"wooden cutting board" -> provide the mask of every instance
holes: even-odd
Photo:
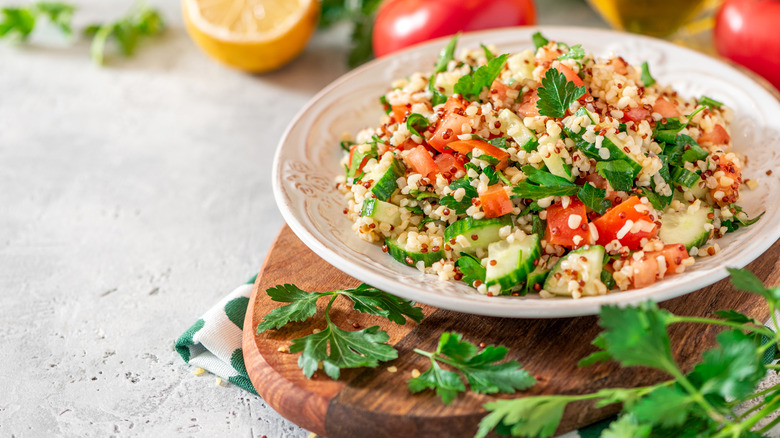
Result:
[[[599,331],[596,317],[533,320],[483,317],[423,306],[426,317],[421,324],[397,325],[381,318],[352,311],[349,299],[339,298],[333,304],[332,321],[343,328],[378,325],[390,335],[389,343],[397,346],[399,357],[376,368],[344,370],[337,382],[318,371],[310,381],[303,375],[297,364],[298,355],[280,352],[280,347],[287,348],[291,339],[311,334],[313,329],[326,326],[322,314],[326,300],[320,300],[318,315],[306,321],[256,335],[256,327],[267,313],[282,304],[270,301],[264,290],[277,284],[293,283],[307,291],[326,291],[357,286],[359,282],[331,266],[311,251],[285,225],[270,250],[258,277],[249,303],[243,334],[244,359],[251,380],[258,392],[271,407],[288,419],[306,429],[330,438],[351,437],[446,436],[473,437],[480,419],[486,414],[481,405],[490,400],[544,394],[571,394],[588,393],[607,387],[648,385],[667,378],[663,373],[641,368],[621,368],[612,362],[578,369],[577,362],[595,349],[590,344]],[[421,372],[427,369],[428,359],[412,352],[414,348],[433,351],[443,330],[462,333],[471,342],[509,346],[508,358],[517,360],[538,379],[538,384],[523,393],[496,396],[465,393],[447,407],[431,391],[415,395],[409,392],[406,383],[415,368]],[[769,317],[762,300],[751,294],[736,291],[724,280],[696,292],[662,303],[662,307],[680,315],[709,316],[718,309],[735,309],[763,321]],[[671,326],[670,334],[675,355],[684,370],[688,370],[697,362],[702,351],[712,346],[718,329],[687,324]],[[569,405],[558,433],[579,428],[617,413],[617,405],[599,409],[585,402]],[[763,280],[776,285],[780,279],[780,244],[779,240],[760,258],[747,267]],[[388,371],[392,365],[397,372]]]

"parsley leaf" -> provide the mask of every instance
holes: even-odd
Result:
[[[564,117],[571,104],[586,93],[586,87],[582,86],[578,87],[561,73],[556,69],[552,68],[547,71],[545,78],[542,79],[541,85],[537,90],[537,94],[539,98],[536,104],[538,110],[541,115],[560,118]]]
[[[432,93],[431,104],[434,107],[441,104],[445,103],[447,100],[447,96],[440,92],[434,85],[435,79],[435,75],[431,75],[429,79],[428,89]]]
[[[17,38],[22,41],[26,40],[33,31],[38,23],[38,19],[44,17],[51,23],[58,27],[60,31],[66,35],[72,35],[71,19],[76,7],[65,3],[55,2],[37,2],[25,7],[5,7],[0,9],[0,38],[7,37]]]
[[[454,92],[461,95],[464,98],[471,101],[476,100],[484,88],[490,87],[499,75],[503,68],[509,55],[503,54],[489,61],[487,65],[481,66],[470,74],[462,76],[454,86]]]
[[[743,212],[742,208],[734,204],[730,204],[729,207],[734,209],[736,213],[733,219],[728,220],[722,219],[721,221],[721,225],[727,227],[727,232],[732,232],[738,230],[742,226],[748,226],[753,224],[760,220],[765,213],[763,212],[757,216],[752,219],[746,219],[744,220],[739,218],[739,213]]]
[[[495,54],[492,53],[488,47],[483,44],[480,44],[483,51],[485,55],[487,61],[489,61],[495,58]]]
[[[602,161],[597,163],[596,168],[597,172],[608,181],[611,187],[617,191],[631,191],[633,184],[633,170],[630,164],[622,160],[614,160],[612,161]]]
[[[416,189],[412,189],[409,193],[410,196],[417,200],[422,200],[427,198],[431,198],[438,199],[439,196],[435,193],[433,192],[423,191]]]
[[[543,36],[542,36],[541,32],[535,32],[532,36],[532,40],[535,46],[535,49],[538,50],[539,48],[544,46],[548,44],[550,42]]]
[[[719,345],[703,354],[701,363],[697,364],[693,371],[687,378],[704,394],[717,394],[725,398],[738,398],[748,395],[765,375],[766,370],[756,350],[756,345],[753,338],[739,330],[730,330],[719,333],[716,339]]]
[[[390,336],[376,326],[353,332],[340,329],[330,320],[330,309],[337,296],[347,296],[353,303],[353,309],[360,312],[384,317],[398,324],[405,324],[407,318],[420,322],[424,316],[421,309],[414,306],[412,302],[396,297],[364,284],[352,289],[337,290],[329,292],[309,293],[292,284],[286,284],[267,289],[267,293],[272,300],[280,302],[291,303],[275,309],[267,314],[257,328],[256,334],[269,329],[278,329],[291,322],[306,320],[317,312],[316,302],[320,298],[329,295],[330,299],[325,311],[326,329],[301,338],[293,339],[290,348],[291,353],[302,352],[298,363],[304,374],[310,378],[321,363],[326,374],[335,380],[339,377],[341,368],[351,368],[367,366],[374,367],[381,361],[391,360],[397,357],[397,350],[386,343]]]
[[[723,103],[711,98],[706,96],[702,96],[702,97],[699,101],[700,104],[711,108],[716,108],[720,109],[723,105]]]
[[[553,174],[549,172],[545,172],[530,165],[524,165],[521,169],[526,176],[528,181],[538,184],[545,187],[572,187],[576,185],[565,178]]]
[[[264,317],[263,321],[257,326],[257,334],[269,329],[277,329],[282,327],[290,322],[305,320],[312,316],[316,313],[316,301],[328,293],[309,293],[302,290],[292,284],[283,284],[268,289],[266,292],[273,301],[291,303],[291,304],[274,309]]]
[[[657,83],[651,75],[649,69],[648,61],[644,61],[641,66],[641,81],[645,87],[649,87]]]
[[[640,425],[638,424],[635,416],[631,414],[624,414],[617,420],[612,422],[607,429],[602,431],[600,438],[646,438],[649,436],[651,429],[648,425]]]
[[[309,379],[322,363],[324,372],[333,379],[338,379],[341,368],[376,367],[379,361],[387,361],[397,358],[397,352],[391,345],[385,344],[390,337],[385,331],[379,330],[379,326],[374,326],[358,331],[353,332],[340,329],[328,319],[325,330],[301,338],[293,339],[289,351],[293,353],[302,352],[297,363]]]
[[[421,114],[415,113],[411,113],[407,118],[406,122],[406,126],[409,131],[410,132],[420,137],[425,138],[419,131],[424,129],[428,127],[429,123],[427,118]]]
[[[557,59],[560,60],[572,59],[573,60],[580,60],[586,55],[585,50],[578,44],[570,47],[568,52],[559,56]]]
[[[536,379],[523,369],[517,361],[500,362],[505,358],[508,351],[506,347],[489,345],[479,352],[477,346],[462,339],[462,334],[445,332],[441,335],[437,350],[431,353],[415,348],[415,352],[431,359],[431,368],[417,378],[410,379],[408,383],[411,391],[416,393],[426,389],[434,389],[445,404],[449,404],[457,395],[457,391],[465,391],[465,386],[457,373],[441,369],[437,362],[446,364],[461,372],[468,382],[471,390],[478,393],[495,393],[499,392],[510,393],[530,387],[536,383]]]
[[[586,182],[578,191],[577,196],[588,208],[600,214],[604,214],[609,207],[611,207],[611,202],[606,197],[606,190],[597,188]]]
[[[479,259],[472,255],[464,252],[461,252],[456,264],[463,275],[462,281],[471,286],[476,280],[485,281],[486,272],[486,268],[482,266]]]
[[[434,67],[434,73],[440,73],[446,71],[449,63],[451,61],[454,59],[454,54],[457,44],[458,39],[460,34],[459,33],[452,37],[448,43],[445,47],[440,53],[436,63]]]
[[[681,426],[687,419],[690,407],[694,402],[691,396],[677,386],[658,388],[642,399],[635,405],[628,410],[633,413],[639,422],[648,423],[652,425],[659,425],[663,427],[668,427]]]
[[[462,201],[457,201],[452,194],[445,196],[440,200],[440,204],[449,208],[457,214],[465,214],[466,210],[472,205],[472,199],[478,196],[477,188],[472,187],[468,179],[464,177],[454,181],[448,186],[453,192],[460,188],[465,189],[465,194],[461,200]]]
[[[532,185],[527,180],[521,182],[513,188],[513,193],[519,197],[525,199],[531,199],[536,200],[551,196],[571,196],[577,193],[579,189],[576,185],[568,186],[547,187]]]
[[[86,35],[92,36],[91,55],[94,62],[100,65],[104,63],[106,44],[112,38],[116,41],[123,56],[132,56],[136,51],[139,40],[143,37],[157,36],[163,32],[165,25],[161,15],[157,10],[146,5],[132,8],[128,14],[116,21],[103,24],[94,24],[87,27],[84,31]]]
[[[475,438],[484,438],[493,429],[503,422],[512,436],[552,437],[562,418],[564,410],[569,401],[568,398],[556,396],[537,396],[503,400],[498,400],[484,404],[484,408],[491,412],[481,420]]]
[[[749,271],[745,269],[726,268],[731,276],[730,279],[735,288],[749,292],[755,293],[761,295],[770,302],[774,303],[776,308],[779,307],[780,301],[780,285],[773,288],[766,288],[757,277]]]

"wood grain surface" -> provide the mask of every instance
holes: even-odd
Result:
[[[641,368],[621,368],[612,362],[578,369],[577,362],[594,350],[590,343],[599,331],[596,317],[533,320],[483,317],[423,306],[426,319],[420,324],[397,325],[381,318],[352,311],[350,300],[341,297],[334,302],[331,319],[342,328],[378,325],[390,335],[389,342],[398,348],[399,358],[375,368],[344,370],[336,382],[318,371],[312,379],[305,378],[297,364],[298,355],[278,351],[288,347],[290,339],[310,334],[314,328],[323,329],[325,324],[322,313],[306,321],[256,335],[256,327],[269,311],[281,305],[268,299],[265,290],[278,284],[293,283],[307,291],[324,291],[357,286],[359,282],[331,266],[312,252],[285,225],[270,251],[257,279],[245,320],[243,350],[248,373],[257,391],[271,407],[293,422],[320,435],[332,438],[349,437],[395,437],[410,434],[438,436],[473,436],[479,421],[485,414],[482,404],[489,400],[543,394],[575,394],[592,392],[606,387],[647,385],[668,378],[658,371]],[[414,369],[425,371],[428,360],[412,352],[414,348],[434,350],[442,331],[456,331],[472,342],[509,346],[509,358],[517,360],[538,379],[538,384],[527,391],[511,395],[483,395],[466,392],[447,407],[430,391],[415,395],[409,392],[406,382]],[[762,300],[753,295],[737,291],[725,280],[693,293],[661,303],[661,307],[680,315],[709,316],[717,309],[735,309],[763,321],[769,316]],[[699,359],[701,352],[713,345],[718,328],[679,324],[669,328],[675,355],[684,370],[690,369]],[[585,402],[570,404],[558,432],[563,432],[585,426],[615,413],[618,406],[597,409]],[[775,285],[780,279],[780,242],[776,242],[766,254],[747,267],[763,280]],[[324,310],[325,300],[321,300],[319,310]],[[398,372],[387,371],[390,366],[396,367]]]

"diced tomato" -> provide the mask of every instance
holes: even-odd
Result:
[[[650,207],[641,203],[638,196],[632,196],[604,214],[593,222],[597,229],[599,236],[597,243],[601,245],[606,245],[616,239],[623,245],[632,250],[637,250],[641,248],[641,241],[644,237],[649,239],[655,237],[658,231],[658,226],[650,217]],[[628,230],[624,230],[629,220]]]
[[[569,248],[576,248],[591,243],[591,240],[585,206],[578,198],[572,197],[568,206],[564,208],[561,202],[555,203],[546,209],[547,215],[547,225],[545,235],[545,239],[549,243],[563,246]],[[573,229],[570,225],[576,225]],[[579,216],[579,219],[572,217]]]
[[[507,167],[508,163],[509,153],[500,148],[480,140],[470,139],[472,140],[459,140],[451,143],[447,146],[458,153],[465,154],[470,152],[475,148],[479,148],[482,152],[499,160],[499,164],[495,165],[497,170],[501,170]]]
[[[402,123],[406,117],[406,115],[409,110],[406,105],[393,105],[391,106],[393,118],[397,123]]]
[[[659,275],[659,266],[658,257],[660,256],[664,258],[666,265],[664,275],[668,275],[675,274],[682,261],[689,257],[685,246],[681,244],[666,244],[662,250],[649,252],[645,253],[641,259],[632,262],[633,277],[632,283],[635,288],[641,288],[653,284],[657,279]]]
[[[507,92],[510,88],[505,84],[498,80],[494,80],[490,88],[490,97],[491,101],[503,104],[507,99]]]
[[[434,132],[433,136],[428,140],[428,144],[440,152],[448,152],[447,145],[451,142],[458,140],[457,136],[463,133],[463,125],[469,122],[468,117],[461,115],[466,108],[459,99],[451,96],[444,105],[444,114],[445,114]]]
[[[628,73],[627,64],[621,56],[616,58],[612,58],[608,64],[612,66],[615,73],[623,75],[627,75]]]
[[[631,122],[638,123],[644,120],[652,121],[652,112],[646,108],[640,107],[634,107],[627,109],[623,110],[624,114],[623,121],[626,122],[630,121]]]
[[[353,174],[354,175],[359,175],[362,169],[365,165],[370,157],[367,156],[363,158],[363,159]],[[351,146],[350,147],[350,152],[348,161],[348,165],[351,166],[352,164],[353,157],[356,150],[356,149],[359,145],[355,144]]]
[[[501,184],[496,184],[488,187],[486,191],[479,196],[481,205],[486,218],[492,218],[499,217],[512,212],[513,210],[513,204],[509,196]]]
[[[439,169],[435,162],[425,147],[421,145],[419,145],[408,153],[405,157],[404,160],[414,171],[426,177],[432,178],[437,173]]]
[[[585,85],[583,81],[577,74],[575,71],[563,64],[559,64],[558,66],[554,68],[564,75],[568,81],[572,82],[578,87]],[[542,74],[542,77],[545,77],[547,72],[549,68]],[[586,97],[590,95],[587,91],[582,97]]]
[[[523,94],[522,97],[521,102],[518,107],[516,113],[523,117],[531,117],[540,115],[538,111],[537,104],[539,98],[536,90],[532,90]]]
[[[640,260],[633,260],[631,265],[633,272],[632,283],[635,288],[642,288],[651,285],[656,282],[658,275],[658,263],[656,258],[650,253],[646,253]]]
[[[702,144],[725,145],[730,141],[730,137],[726,130],[719,124],[715,124],[712,131],[702,133],[697,141]]]
[[[465,171],[463,164],[452,154],[441,153],[434,156],[434,161],[438,167],[438,171],[448,179],[450,179],[459,171]]]
[[[653,106],[653,111],[660,114],[663,118],[679,117],[681,114],[676,104],[667,100],[667,99],[663,97],[659,97],[656,101]]]

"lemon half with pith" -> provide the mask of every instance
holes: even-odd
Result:
[[[317,25],[320,7],[318,0],[181,0],[185,24],[188,32],[197,45],[210,56],[231,67],[250,72],[264,72],[276,69],[288,63],[302,51]]]

